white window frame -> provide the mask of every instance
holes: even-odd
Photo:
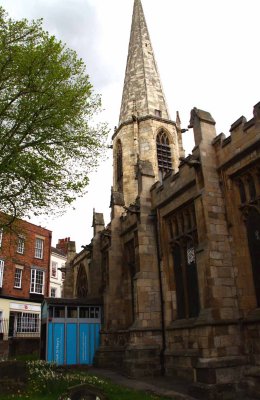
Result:
[[[42,259],[43,259],[43,253],[44,243],[44,239],[36,237],[35,242],[35,258]]]
[[[25,246],[25,238],[22,236],[20,236],[18,237],[17,250],[16,249],[17,253],[22,254],[24,254]]]
[[[21,266],[17,266],[16,264],[15,269],[14,286],[14,288],[17,288],[21,289],[22,287],[22,275],[23,267]]]
[[[16,332],[19,334],[27,333],[28,334],[30,333],[39,334],[40,330],[40,315],[36,313],[21,312],[16,314],[17,321]]]
[[[52,261],[51,264],[51,277],[54,278],[58,278],[58,262],[54,261]],[[55,274],[53,274],[53,270],[55,269]]]
[[[55,298],[57,297],[57,288],[55,287],[51,287],[51,290],[50,297]],[[54,291],[54,295],[53,297],[53,293]]]
[[[45,278],[45,271],[42,270],[37,268],[32,268],[31,271],[30,291],[30,293],[40,294],[44,294]],[[38,276],[41,275],[41,278]],[[41,290],[38,289],[41,288]],[[37,281],[38,279],[38,283]]]
[[[1,260],[0,258],[0,288],[2,288],[3,283],[4,267],[4,260]]]

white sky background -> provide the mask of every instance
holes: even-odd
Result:
[[[228,136],[230,125],[242,115],[251,120],[253,107],[260,99],[259,76],[260,0],[159,0],[142,0],[144,10],[167,102],[172,119],[175,120],[176,110],[180,112],[183,128],[187,128],[191,109],[195,106],[210,112],[217,123],[217,133],[223,132]],[[96,92],[102,94],[103,112],[100,118],[108,123],[112,133],[118,122],[131,23],[133,0],[0,0],[1,4],[12,18],[44,19],[44,28],[75,50],[86,63],[88,73]],[[105,222],[109,222],[110,211],[109,206],[112,181],[112,162],[111,157],[99,167],[96,173],[91,174],[87,195],[74,204],[75,210],[68,210],[64,216],[54,219],[50,217],[39,220],[30,220],[34,223],[39,224],[53,231],[53,245],[61,238],[68,237],[76,241],[78,252],[82,245],[90,242],[92,235],[92,217],[93,207],[98,212],[104,212]],[[187,156],[193,147],[192,130],[182,136]]]

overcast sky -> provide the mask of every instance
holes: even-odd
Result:
[[[251,120],[253,107],[260,99],[259,68],[260,64],[259,47],[259,26],[260,0],[159,0],[142,0],[144,10],[166,98],[171,116],[174,121],[176,110],[180,112],[183,128],[187,127],[191,109],[195,106],[210,112],[217,123],[217,133],[223,132],[228,135],[231,124],[242,115]],[[44,28],[75,50],[85,62],[92,83],[97,93],[102,95],[103,111],[101,119],[108,122],[112,132],[118,121],[132,16],[133,0],[0,0],[1,4],[12,18],[20,19],[24,17],[28,19],[43,18]],[[39,221],[32,221],[53,231],[53,244],[56,244],[58,238],[69,237],[77,242],[78,251],[82,245],[90,242],[92,234],[92,217],[93,207],[98,212],[104,212],[105,220],[108,224],[110,212],[109,206],[112,181],[112,163],[110,156],[91,177],[87,195],[74,204],[75,210],[68,210],[64,216],[58,219],[46,218]],[[183,137],[186,155],[190,154],[193,144],[191,129]]]

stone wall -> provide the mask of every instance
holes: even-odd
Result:
[[[0,360],[6,360],[8,358],[9,350],[9,345],[8,341],[5,340],[5,341],[0,340]]]
[[[117,185],[117,166],[116,157],[117,141],[120,140],[122,145],[123,157],[123,189],[125,204],[128,205],[135,202],[138,192],[138,187],[136,177],[136,168],[139,159],[143,161],[147,160],[151,163],[155,176],[154,181],[159,180],[158,171],[158,167],[156,143],[156,138],[160,129],[164,129],[169,139],[171,151],[173,171],[177,172],[179,163],[179,159],[183,154],[182,144],[180,140],[175,122],[170,121],[157,118],[147,117],[149,118],[138,119],[124,125],[115,133],[113,141],[114,173],[113,172],[114,180],[114,190],[118,190]]]
[[[9,339],[9,357],[13,357],[14,358],[21,355],[24,356],[28,355],[30,356],[34,354],[35,358],[39,358],[40,350],[40,338],[11,338],[13,339]]]
[[[162,183],[154,184],[151,191],[152,207],[157,213],[160,223],[160,241],[163,275],[163,292],[165,308],[166,341],[165,364],[167,374],[185,378],[194,382],[190,393],[199,398],[215,399],[225,392],[232,398],[236,398],[236,391],[246,387],[250,393],[259,394],[258,380],[260,371],[259,350],[259,330],[260,322],[255,285],[247,237],[246,222],[247,214],[252,207],[259,212],[259,198],[260,194],[259,175],[260,168],[259,109],[259,104],[254,107],[254,118],[248,122],[242,117],[231,126],[231,136],[226,139],[223,134],[216,137],[214,126],[215,122],[209,113],[195,109],[191,112],[191,125],[194,129],[195,145],[192,155],[183,160],[177,174],[166,176]],[[178,214],[193,205],[195,211],[197,236],[196,257],[199,289],[200,311],[197,318],[178,319],[176,296],[176,280],[172,250],[172,234],[169,234],[169,225]],[[242,203],[237,181],[242,177],[247,186],[247,174],[253,177],[255,184],[255,191],[246,186],[246,200]]]

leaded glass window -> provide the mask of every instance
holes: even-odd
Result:
[[[156,140],[157,148],[157,155],[159,174],[160,180],[164,177],[166,173],[172,170],[172,163],[171,150],[168,137],[166,133],[162,130],[158,133]]]

